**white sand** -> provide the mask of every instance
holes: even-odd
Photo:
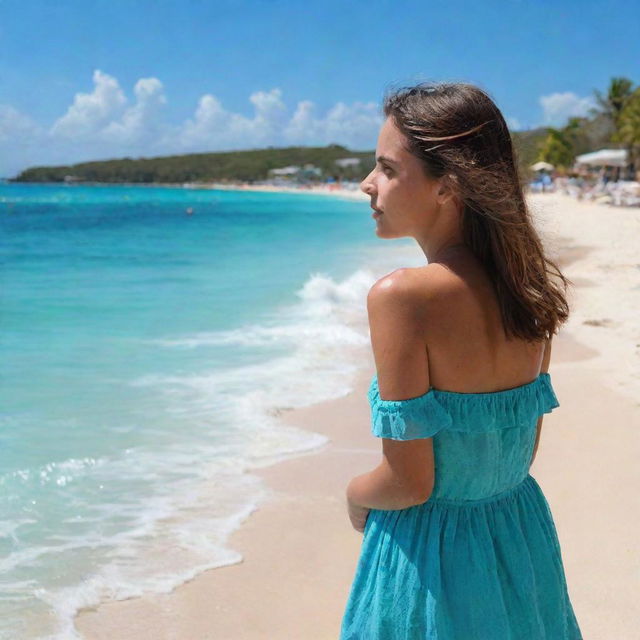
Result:
[[[560,247],[564,253],[579,256],[563,273],[577,285],[570,300],[572,315],[564,328],[578,340],[597,349],[601,354],[589,362],[589,366],[597,369],[607,387],[618,393],[624,393],[632,400],[640,401],[640,207],[622,207],[578,201],[561,194],[534,194],[530,200],[532,212],[547,240],[545,244],[549,250],[557,253]]]
[[[336,185],[317,185],[306,187],[293,187],[265,185],[228,185],[221,183],[212,183],[201,188],[222,190],[243,191],[273,192],[284,193],[305,194],[324,195],[334,197],[340,197],[349,199],[370,201],[370,197],[359,189],[352,190]]]

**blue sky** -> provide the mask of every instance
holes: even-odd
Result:
[[[443,1],[322,1],[311,4],[290,1],[98,0],[0,0],[0,176],[10,176],[28,166],[129,156],[133,157],[297,144],[322,145],[335,142],[353,149],[374,149],[380,122],[380,102],[386,88],[427,80],[471,81],[491,93],[513,130],[563,124],[570,115],[585,115],[596,87],[604,92],[612,76],[625,76],[640,83],[640,4],[635,0],[590,1],[507,0]]]

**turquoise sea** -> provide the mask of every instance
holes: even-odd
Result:
[[[278,408],[306,405],[350,392],[354,371],[354,355],[370,349],[366,321],[366,292],[381,272],[371,272],[370,265],[393,270],[402,241],[380,242],[367,202],[315,195],[184,189],[179,187],[0,184],[0,360],[0,639],[74,638],[73,615],[78,609],[108,599],[121,599],[148,591],[167,592],[205,569],[241,561],[239,553],[225,545],[228,537],[270,493],[250,470],[325,445],[324,435],[286,426],[277,419]]]

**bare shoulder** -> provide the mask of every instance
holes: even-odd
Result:
[[[415,397],[425,392],[429,385],[429,365],[427,355],[427,336],[431,330],[429,318],[437,316],[438,312],[431,302],[438,295],[438,291],[443,285],[439,270],[427,266],[418,268],[399,268],[379,279],[370,289],[367,298],[370,334],[381,396],[386,399],[398,399]]]
[[[452,295],[461,290],[461,279],[438,262],[420,267],[403,267],[395,270],[376,281],[369,291],[367,299],[368,305],[373,304],[383,306],[389,304],[397,305],[402,304],[413,306],[417,310],[427,311],[427,305],[434,302],[438,299]]]
[[[367,298],[367,309],[370,328],[378,336],[383,335],[396,342],[401,336],[414,341],[412,346],[407,345],[407,349],[418,349],[427,344],[427,336],[439,332],[444,325],[454,320],[450,316],[458,306],[460,283],[446,268],[436,263],[417,268],[399,268],[377,280],[369,291]],[[378,345],[382,342],[378,337]]]

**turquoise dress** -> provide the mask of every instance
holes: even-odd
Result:
[[[340,640],[577,640],[583,639],[568,594],[558,537],[550,509],[542,490],[529,471],[539,416],[559,406],[548,372],[542,373],[530,383],[497,392],[465,393],[430,389],[421,396],[403,400],[381,400],[375,374],[367,394],[371,408],[371,429],[374,436],[399,440],[433,437],[435,484],[430,498],[422,504],[398,510],[371,509],[368,514],[358,563],[342,622]]]

